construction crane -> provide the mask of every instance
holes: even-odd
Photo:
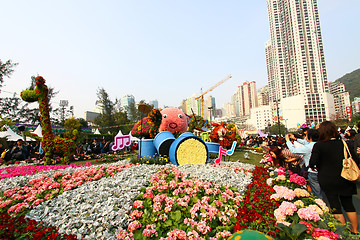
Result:
[[[225,78],[217,83],[213,86],[203,93],[201,87],[201,94],[199,96],[195,97],[195,101],[196,100],[200,99],[201,103],[201,116],[204,117],[204,95],[208,93],[217,87],[225,82],[229,79],[233,77],[232,76],[231,74],[229,75]]]

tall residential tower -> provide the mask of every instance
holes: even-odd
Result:
[[[325,62],[318,9],[317,0],[267,0],[271,40],[265,43],[265,49],[267,65],[269,92],[269,97],[270,103],[279,102],[285,118],[289,118],[289,125],[295,125],[299,122],[304,121],[309,123],[314,122],[318,123],[330,118],[330,115],[334,113],[334,107],[333,98],[329,91]]]

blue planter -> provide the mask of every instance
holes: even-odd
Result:
[[[139,141],[139,156],[140,158],[155,159],[157,154],[156,148],[155,148],[153,143],[154,139],[144,139]]]
[[[210,142],[206,142],[206,145],[208,148],[209,153],[219,153],[220,144],[218,143]]]
[[[174,135],[171,132],[167,131],[162,131],[155,136],[154,141],[153,143],[157,151],[160,156],[169,156],[169,150],[171,145],[175,139]]]

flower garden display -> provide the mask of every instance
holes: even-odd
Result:
[[[147,138],[147,139],[155,137],[159,131],[158,130],[161,123],[162,116],[159,109],[152,109],[148,115],[148,116],[140,120],[136,123],[131,131],[131,135],[135,137],[142,138]]]
[[[37,239],[59,239],[113,239],[117,238],[122,239],[202,239],[206,240],[227,239],[234,233],[239,231],[256,230],[278,239],[354,239],[327,212],[328,210],[322,201],[315,199],[306,191],[303,180],[297,175],[283,169],[273,169],[269,171],[265,168],[236,162],[223,162],[219,165],[204,164],[200,165],[187,164],[175,167],[169,164],[164,166],[150,165],[133,165],[123,161],[116,163],[85,167],[75,169],[69,168],[52,171],[44,171],[39,174],[12,177],[13,181],[19,183],[5,191],[0,192],[0,239],[15,239],[14,235],[19,239],[28,239],[24,236],[37,236]],[[73,234],[66,237],[62,234]],[[23,178],[29,179],[24,183]]]
[[[64,163],[68,163],[70,158],[76,147],[74,142],[77,138],[77,133],[72,140],[53,135],[55,134],[52,131],[50,119],[49,107],[48,98],[48,88],[45,84],[45,79],[39,75],[36,79],[36,85],[34,90],[25,90],[21,92],[21,97],[24,101],[28,102],[32,102],[39,101],[39,106],[42,131],[43,138],[42,141],[42,146],[45,152],[45,164],[54,164],[53,155],[55,154],[59,156],[63,157]]]
[[[170,107],[166,108],[161,111],[162,118],[161,123],[159,128],[159,132],[164,131],[168,131],[174,134],[175,132],[179,133],[183,133],[188,129],[188,125],[189,123],[188,118],[184,113],[183,111],[178,108]]]
[[[192,164],[205,164],[208,160],[209,156],[209,152],[207,147],[204,141],[200,138],[191,133],[184,133],[172,143],[169,150],[169,154],[170,160],[173,164],[177,165]]]
[[[153,138],[160,132],[164,131],[168,131],[177,136],[186,131],[188,127],[188,117],[184,114],[182,110],[172,107],[164,108],[160,113],[160,109],[152,109],[148,116],[137,122],[134,126],[131,132],[132,136],[143,138]]]
[[[189,132],[184,133],[176,139],[172,133],[167,131],[159,132],[155,139],[146,139],[141,141],[139,145],[139,153],[141,154],[141,158],[153,159],[158,156],[165,157],[169,157],[171,162],[176,165],[193,164],[203,164],[207,163],[209,157],[209,153],[208,148],[204,141],[200,138]]]
[[[195,114],[193,114],[190,119],[189,125],[188,128],[188,132],[194,132],[194,130],[196,130],[203,131],[201,130],[205,125],[206,123],[203,117]]]
[[[227,124],[223,122],[219,124],[213,123],[214,128],[211,133],[210,136],[210,140],[213,142],[219,143],[223,148],[229,148],[231,147],[233,142],[235,141],[239,143],[241,139],[240,140],[240,136],[237,133],[237,129],[235,125],[236,124]]]

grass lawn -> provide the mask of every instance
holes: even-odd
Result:
[[[226,156],[225,159],[226,157],[225,161],[234,161],[232,162],[238,161],[244,163],[252,164],[258,166],[262,166],[264,165],[259,163],[260,161],[263,157],[263,153],[259,154],[256,154],[246,149],[241,148],[237,148],[233,155],[231,156]],[[249,159],[246,159],[244,156],[245,153],[248,153],[249,157]],[[224,161],[224,156],[222,160]]]

